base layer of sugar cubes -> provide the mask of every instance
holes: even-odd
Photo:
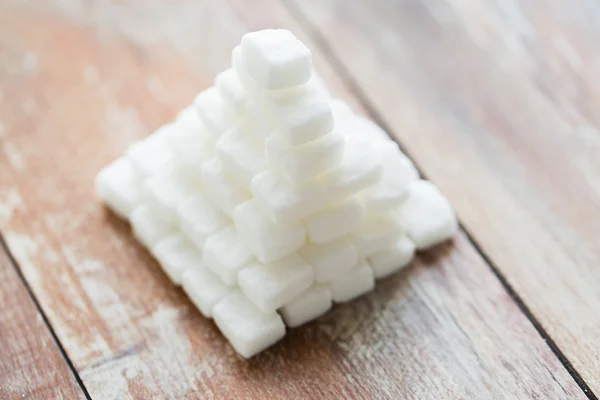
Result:
[[[342,100],[334,99],[313,69],[311,51],[288,30],[265,30],[247,34],[232,52],[232,67],[215,77],[215,85],[203,91],[174,120],[128,148],[123,156],[100,171],[95,182],[97,195],[120,217],[130,222],[134,236],[151,252],[172,282],[181,286],[194,305],[206,318],[211,318],[241,357],[251,357],[282,339],[287,327],[295,327],[311,321],[326,313],[334,303],[347,302],[374,289],[376,281],[407,267],[418,250],[424,250],[452,237],[459,227],[452,206],[434,184],[419,179],[417,169],[382,129],[366,118],[356,115]]]

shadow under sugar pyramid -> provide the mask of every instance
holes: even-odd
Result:
[[[152,254],[172,281],[182,287],[203,316],[214,319],[218,327],[239,354],[250,358],[284,337],[287,327],[295,327],[320,316],[336,303],[345,302],[373,290],[376,281],[401,269],[411,261],[416,250],[426,249],[452,237],[458,228],[455,214],[449,202],[431,182],[420,180],[413,164],[380,127],[356,114],[341,100],[333,99],[313,68],[310,50],[288,30],[264,30],[246,34],[232,53],[232,67],[215,77],[215,85],[201,92],[174,120],[145,139],[132,145],[124,156],[105,167],[96,178],[97,195],[117,214],[130,222],[135,236]]]

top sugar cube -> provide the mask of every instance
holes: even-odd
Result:
[[[309,49],[289,31],[281,29],[270,29],[249,33],[244,35],[241,42],[242,58],[247,73],[260,87],[269,90],[279,90],[301,85],[308,81],[312,73],[312,57]]]

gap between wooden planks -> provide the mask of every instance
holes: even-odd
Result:
[[[334,310],[317,323],[292,331],[280,345],[249,362],[238,360],[212,323],[201,318],[179,290],[174,289],[153,260],[132,239],[127,226],[104,211],[92,194],[92,180],[99,168],[122,153],[126,146],[168,120],[229,63],[229,53],[243,32],[273,26],[290,27],[306,41],[306,37],[279,2],[151,2],[141,15],[132,3],[110,5],[97,1],[70,8],[42,1],[6,7],[0,15],[0,45],[6,49],[0,86],[4,99],[0,111],[5,124],[1,141],[4,154],[0,161],[0,194],[4,204],[11,204],[1,226],[10,247],[55,332],[93,398],[204,397],[304,398],[308,397],[365,398],[536,398],[585,398],[582,393],[462,234],[453,247],[447,245],[421,258],[406,272],[381,283],[375,294]],[[339,96],[354,100],[313,42],[308,44],[314,49],[317,68]]]
[[[308,1],[287,1],[305,20],[360,90],[399,139],[456,206],[462,222],[502,276],[529,308],[540,331],[550,337],[554,348],[582,388],[593,398],[600,389],[600,297],[598,293],[600,250],[600,198],[599,121],[595,112],[600,105],[596,78],[600,57],[590,44],[600,36],[598,3],[582,0],[567,3],[538,1],[495,2],[489,1],[466,5],[461,1],[398,2],[353,0],[344,3]]]
[[[29,398],[52,399],[61,397],[71,399],[86,397],[80,387],[43,319],[26,289],[10,259],[6,255],[4,245],[0,242],[0,398],[4,399]]]

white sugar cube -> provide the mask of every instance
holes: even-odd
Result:
[[[224,215],[220,209],[216,206],[204,195],[197,195],[186,199],[181,203],[177,209],[177,213],[180,229],[200,248],[202,248],[206,239],[210,236],[230,223],[229,219]]]
[[[392,211],[375,215],[371,215],[367,216],[363,224],[353,233],[352,238],[361,258],[365,258],[380,251],[384,250],[394,245],[396,241],[404,232],[400,219]]]
[[[214,136],[219,136],[233,126],[235,119],[231,114],[219,92],[216,87],[212,86],[199,93],[195,98],[193,104],[202,120],[209,129],[210,133]]]
[[[98,174],[95,181],[95,187],[97,195],[103,200],[110,209],[124,219],[128,219],[135,207],[139,204],[141,197],[140,187],[141,183],[141,179],[127,158],[123,157],[113,162],[101,170]]]
[[[354,114],[347,105],[338,103],[334,104],[332,102],[332,110],[334,110],[334,114],[336,127],[346,138],[360,142],[373,144],[381,142],[393,142],[388,134],[374,122],[364,117]]]
[[[367,261],[362,261],[358,266],[346,274],[333,280],[330,285],[332,292],[334,302],[345,302],[353,299],[373,290],[375,283],[373,272]]]
[[[266,99],[283,97],[299,93],[305,88],[306,84],[278,90],[269,90],[263,87],[260,87],[250,76],[247,70],[242,57],[242,51],[241,46],[236,46],[232,52],[232,68],[236,73],[247,95],[248,102],[247,107],[253,103],[262,103]],[[258,115],[251,111],[251,106],[246,111],[248,115],[256,116]],[[252,123],[252,117],[248,122]]]
[[[345,238],[323,244],[307,243],[298,253],[305,261],[313,267],[316,282],[321,283],[327,282],[348,272],[356,266],[358,262],[358,253],[356,248],[352,242]]]
[[[203,251],[203,263],[226,284],[231,286],[236,284],[237,276],[238,271],[253,261],[254,257],[251,251],[246,244],[233,225],[224,228],[207,238],[204,244]]]
[[[458,228],[458,222],[454,211],[448,201],[433,183],[421,180],[413,182],[410,186],[408,198],[400,207],[399,214],[407,234],[419,250],[426,249],[446,240],[454,236]]]
[[[277,90],[300,85],[307,82],[311,75],[312,69],[311,51],[288,30],[276,29],[278,30],[265,30],[249,33],[243,36],[241,42],[242,58],[249,75],[259,86],[268,90]]]
[[[134,209],[131,215],[130,220],[134,236],[147,248],[150,249],[160,240],[177,232],[176,226],[172,223],[163,219],[147,205],[141,204]]]
[[[335,122],[337,129],[338,124],[343,125],[345,121],[355,116],[355,115],[351,107],[344,101],[340,99],[334,98],[330,103]]]
[[[327,191],[325,187],[321,182],[315,181],[299,186],[294,186],[287,181],[272,170],[266,170],[254,177],[251,184],[251,190],[254,196],[262,203],[270,217],[275,222],[290,222],[297,221],[315,212],[324,206],[327,199]]]
[[[281,139],[285,143],[289,146],[297,146],[315,140],[331,131],[334,125],[333,115],[330,107],[327,93],[319,85],[310,83],[304,90],[293,96],[283,96],[265,102],[265,106],[272,118],[277,134]]]
[[[212,310],[214,306],[232,292],[232,289],[224,284],[221,280],[202,264],[189,268],[184,271],[181,276],[181,280],[183,289],[193,303],[201,312],[206,318],[212,318]]]
[[[311,76],[307,83],[301,85],[277,90],[268,90],[261,88],[249,77],[241,60],[241,50],[238,46],[233,52],[234,63],[233,68],[238,76],[246,92],[249,103],[253,102],[261,105],[261,110],[266,102],[281,100],[281,99],[301,96],[307,89],[318,87],[327,100],[331,100],[331,94],[314,69]],[[245,111],[248,113],[248,109]]]
[[[268,164],[264,156],[264,149],[256,140],[245,131],[238,127],[236,127],[223,134],[217,142],[216,147],[217,153],[221,161],[232,177],[234,177],[239,184],[245,188],[250,188],[250,184],[253,177],[267,168]]]
[[[255,262],[239,271],[238,276],[238,284],[243,293],[260,309],[264,312],[268,312],[273,311],[282,306],[310,287],[314,280],[313,268],[297,254],[293,254],[283,259],[272,263],[264,264]]]
[[[173,155],[168,145],[169,139],[174,131],[172,125],[168,124],[160,128],[154,133],[143,140],[134,144],[127,150],[126,155],[134,168],[140,176],[145,177],[152,175],[161,170],[172,161]]]
[[[328,103],[331,99],[331,94],[325,85],[321,77],[313,70],[311,77],[306,83],[302,85],[279,90],[259,91],[257,93],[257,99],[264,105],[266,101],[273,101],[277,102],[284,101],[289,101],[293,98],[297,98],[305,94],[306,91],[313,90],[318,90],[319,95],[327,99]]]
[[[377,152],[381,158],[383,167],[383,178],[378,184],[368,189],[365,193],[363,198],[365,203],[368,208],[377,209],[381,209],[394,207],[400,204],[407,196],[409,185],[418,179],[418,172],[412,162],[402,153],[394,142],[390,141],[377,142],[375,146]]]
[[[184,175],[180,169],[176,168],[166,168],[166,170],[160,172],[146,179],[144,183],[142,193],[143,201],[164,219],[175,223],[177,219],[176,208],[187,198],[196,194],[200,193],[200,186]]]
[[[377,279],[383,278],[388,276],[403,268],[409,264],[413,258],[415,253],[415,245],[408,237],[402,237],[396,241],[395,245],[389,249],[383,250],[372,255],[368,259],[370,264]]]
[[[205,162],[202,167],[202,180],[206,193],[221,210],[228,216],[232,216],[234,210],[237,205],[251,198],[250,193],[241,186],[232,180],[226,173],[221,161],[216,157]]]
[[[297,88],[305,88],[303,89],[309,88],[314,85],[320,88],[327,99],[331,108],[331,103],[334,99],[332,94],[329,90],[323,79],[319,73],[313,68],[312,74],[310,79],[306,85],[300,86]],[[332,113],[333,115],[333,110]]]
[[[203,129],[207,129],[203,125],[202,119],[200,117],[195,106],[193,104],[186,107],[177,114],[175,121],[175,123],[180,123],[182,127],[184,127],[189,130],[193,130],[198,131]]]
[[[412,162],[400,149],[397,143],[391,140],[371,141],[370,143],[376,153],[380,155],[384,161],[384,168],[388,166],[389,161],[396,161],[400,159],[409,163],[411,168],[418,176],[418,171],[416,171],[416,168]]]
[[[233,49],[232,54],[232,68],[235,72],[241,83],[243,88],[246,92],[248,100],[252,98],[256,100],[258,98],[260,90],[257,84],[249,75],[244,64],[242,57],[242,51],[241,46],[238,45]],[[248,115],[256,115],[250,113]]]
[[[280,316],[276,312],[264,313],[257,308],[242,294],[238,291],[234,291],[216,304],[213,309],[213,317],[216,324],[220,330],[240,355],[246,358],[251,357],[272,345],[279,340],[285,335],[285,326]]]
[[[345,198],[377,184],[381,181],[383,175],[383,171],[381,163],[374,149],[367,143],[360,143],[356,141],[347,139],[343,158],[339,167],[323,175],[323,178],[326,183],[328,189],[330,202]]]
[[[254,116],[246,120],[244,128],[248,135],[260,142],[264,150],[264,145],[265,141],[272,133],[274,128],[270,119],[262,110],[262,109],[256,101],[249,101],[247,114]]]
[[[233,68],[230,68],[217,75],[215,81],[215,85],[219,91],[223,100],[232,109],[233,113],[243,114],[246,110],[247,94],[241,81],[239,76]]]
[[[309,216],[305,219],[305,223],[308,230],[308,235],[311,241],[317,243],[325,243],[339,238],[344,236],[358,228],[363,221],[364,217],[364,209],[363,205],[357,198],[353,197],[336,204],[324,208]]]
[[[173,283],[180,285],[183,272],[187,269],[199,267],[202,262],[202,254],[190,240],[181,233],[175,233],[159,241],[152,249],[152,254],[156,257],[165,273],[167,274]]]
[[[322,315],[332,307],[332,294],[330,288],[326,285],[317,285],[312,286],[301,294],[283,306],[279,311],[286,325],[290,327],[295,327],[315,319]]]
[[[348,131],[348,136],[356,136],[362,139],[368,138],[371,141],[389,141],[390,139],[389,135],[380,127],[372,121],[368,119],[361,116],[355,116],[351,123],[352,129]]]
[[[256,199],[251,199],[237,206],[233,216],[236,227],[256,256],[259,261],[266,263],[278,260],[296,251],[302,247],[305,242],[306,234],[306,230],[303,224],[299,222],[294,222],[286,224],[276,224],[271,221],[263,208]]]
[[[174,125],[174,132],[170,135],[168,143],[175,156],[175,160],[187,168],[193,173],[197,173],[200,171],[202,164],[214,154],[214,146],[215,140],[204,123],[203,123],[194,107],[190,106],[180,113]]]
[[[355,125],[357,117],[349,107],[344,103],[343,105],[337,104],[332,102],[331,106],[334,117],[335,125],[335,129],[343,135],[347,139],[351,137],[357,136],[357,133]],[[359,137],[368,140],[366,135],[360,134]]]
[[[266,156],[279,173],[286,177],[290,182],[302,184],[340,164],[343,156],[344,148],[344,137],[335,131],[333,131],[317,139],[298,146],[291,147],[277,134],[273,135],[267,139],[265,144],[266,150]]]

